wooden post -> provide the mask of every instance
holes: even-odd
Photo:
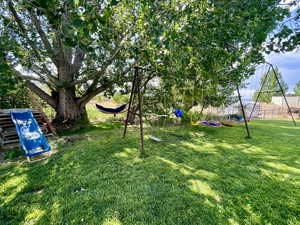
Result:
[[[143,125],[143,115],[142,104],[141,87],[140,89],[141,85],[141,79],[137,74],[138,84],[137,86],[138,90],[139,113],[140,130],[140,134],[141,148],[141,155],[143,156],[145,155],[144,146],[144,142]],[[139,67],[138,69],[137,67],[135,68],[136,72],[138,74]]]
[[[251,138],[250,131],[249,129],[246,115],[243,104],[240,93],[239,88],[239,87],[240,86],[236,85],[238,96],[242,112],[244,119],[245,126],[247,134],[247,138]]]
[[[130,97],[127,115],[125,123],[124,133],[123,134],[123,139],[126,135],[127,127],[128,123],[128,119],[131,112],[131,107],[133,103],[133,99],[134,99],[137,93],[138,96],[138,102],[139,112],[137,115],[139,116],[140,130],[140,137],[141,149],[140,147],[141,156],[144,156],[145,154],[144,147],[144,143],[143,124],[143,116],[142,103],[141,84],[141,79],[139,75],[139,69],[143,69],[141,68],[136,66],[135,68],[134,66],[135,71],[133,83],[131,92]]]
[[[128,120],[131,110],[132,101],[135,89],[136,84],[137,74],[135,73],[132,86],[130,97],[129,102],[127,113],[125,124],[124,132],[123,134],[123,138],[125,138],[127,130],[128,122]]]

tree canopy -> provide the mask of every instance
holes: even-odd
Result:
[[[209,94],[213,93],[219,95],[231,91],[253,73],[254,65],[263,61],[262,51],[264,42],[267,38],[269,33],[288,15],[288,10],[280,6],[277,0],[266,1],[256,0],[225,1],[221,0],[202,1],[186,0],[177,1],[171,0],[158,1],[118,0],[105,1],[55,0],[31,0],[27,1],[5,0],[0,3],[0,33],[2,45],[2,52],[7,62],[8,67],[6,71],[26,81],[25,85],[57,111],[56,122],[67,121],[71,123],[80,119],[86,119],[86,113],[85,106],[93,97],[102,92],[113,94],[116,88],[126,86],[131,78],[131,68],[135,65],[144,66],[161,78],[166,86],[171,87],[184,88],[187,82],[194,81],[197,90],[209,85],[210,89]],[[47,86],[50,91],[46,91],[41,88],[41,84]]]

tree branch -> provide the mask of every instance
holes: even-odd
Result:
[[[85,53],[78,47],[77,47],[75,52],[74,59],[73,63],[72,64],[73,69],[75,74],[78,74],[80,69],[82,66],[83,61],[85,56]]]
[[[13,68],[11,68],[15,75],[21,79],[26,80],[25,83],[25,85],[42,99],[49,104],[52,108],[56,109],[57,104],[54,98],[53,98],[40,88],[36,85],[28,80],[24,79],[27,78],[29,78],[29,76],[26,76],[22,74],[17,70]]]
[[[26,81],[25,84],[28,88],[36,94],[42,99],[46,102],[54,109],[56,109],[57,104],[55,100],[49,95],[41,89],[36,85],[33,83],[29,81]]]
[[[29,13],[32,21],[35,26],[40,37],[47,51],[50,56],[51,59],[55,65],[58,65],[58,61],[55,57],[55,55],[51,45],[46,35],[41,26],[41,24],[39,20],[31,10],[29,10]]]
[[[33,81],[37,81],[43,84],[45,84],[49,86],[49,87],[53,86],[51,84],[41,77],[41,78],[29,76],[24,75],[20,75],[19,77],[24,80]]]
[[[78,104],[83,107],[84,106],[93,98],[98,94],[104,91],[108,88],[112,86],[113,85],[112,81],[111,83],[105,84],[101,86],[90,92],[88,92],[82,97],[77,101]]]
[[[36,47],[29,38],[27,34],[27,32],[20,17],[18,15],[15,9],[14,8],[13,3],[9,0],[8,2],[8,6],[9,10],[12,14],[15,19],[18,26],[20,30],[23,34],[29,45],[30,45],[36,56],[40,61],[42,61],[41,57],[36,49]]]

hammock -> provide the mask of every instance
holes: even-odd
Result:
[[[122,113],[124,112],[127,105],[128,104],[124,104],[116,108],[107,108],[102,106],[98,104],[96,104],[96,108],[101,112],[107,114],[112,114],[116,115],[117,114]]]
[[[21,146],[25,152],[25,155],[29,157],[43,153],[51,150],[51,147],[49,145],[47,140],[41,130],[38,124],[33,116],[32,111],[28,110],[29,111],[19,112],[11,112],[11,118],[15,125],[17,133],[18,134]]]

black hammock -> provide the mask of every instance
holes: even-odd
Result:
[[[108,114],[113,114],[115,115],[123,112],[125,109],[127,105],[128,104],[124,104],[118,107],[114,108],[107,108],[102,106],[98,104],[96,104],[96,107],[100,112]]]

